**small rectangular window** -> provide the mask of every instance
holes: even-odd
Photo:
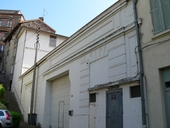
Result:
[[[131,98],[140,97],[141,95],[140,90],[140,86],[138,85],[139,86],[134,86],[130,87],[130,94]]]
[[[54,36],[50,36],[50,39],[49,46],[56,47],[56,37]]]
[[[96,93],[92,93],[91,95],[90,93],[90,103],[95,102],[96,102]]]
[[[170,81],[166,82],[165,81],[166,88],[170,88]]]
[[[7,27],[11,27],[12,25],[12,21],[11,20],[7,20]]]

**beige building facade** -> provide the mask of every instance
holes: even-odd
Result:
[[[142,47],[141,48],[143,54],[144,74],[143,78],[145,82],[146,100],[147,111],[146,114],[147,119],[149,128],[169,128],[170,126],[170,51],[169,53],[170,45],[170,1],[168,0],[139,0],[137,4],[138,16],[139,20],[141,17],[140,35]]]

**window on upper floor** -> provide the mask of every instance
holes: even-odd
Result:
[[[0,31],[0,40],[3,40],[8,34],[8,32],[2,31]]]
[[[3,51],[4,50],[4,46],[0,45],[0,51]]]
[[[50,39],[49,46],[56,47],[56,37],[54,36],[50,36]]]
[[[4,32],[0,32],[0,40],[3,40],[4,36]]]
[[[5,27],[11,27],[12,25],[12,20],[10,19],[0,19],[0,26]]]
[[[169,29],[170,27],[170,0],[150,0],[151,10],[152,19],[153,25],[153,30],[154,34],[157,34],[164,31],[165,30]]]

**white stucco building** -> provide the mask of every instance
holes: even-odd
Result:
[[[112,128],[113,126],[121,128],[142,128],[141,99],[140,94],[138,60],[138,54],[135,49],[137,45],[132,1],[120,0],[114,4],[80,29],[69,38],[58,46],[51,52],[37,62],[36,85],[34,101],[34,111],[37,115],[37,124],[39,123],[44,128],[50,128],[48,127],[57,128],[61,127],[64,128]],[[30,108],[31,92],[33,71],[33,67],[22,74],[16,83],[17,83],[15,92],[17,96],[19,105],[26,122],[28,121],[28,115]],[[25,68],[28,65],[24,65]]]
[[[5,48],[5,67],[6,83],[8,87],[9,90],[18,91],[17,86],[19,84],[18,81],[19,76],[29,69],[34,64],[35,52],[36,40],[37,42],[38,27],[40,27],[39,38],[39,42],[37,56],[37,61],[39,60],[52,50],[67,38],[67,37],[57,34],[55,34],[55,30],[53,29],[44,22],[43,22],[42,18],[39,18],[39,19],[23,21],[16,25],[5,40],[6,45]]]

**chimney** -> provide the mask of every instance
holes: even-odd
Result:
[[[38,18],[42,21],[44,21],[44,17],[40,17]]]

